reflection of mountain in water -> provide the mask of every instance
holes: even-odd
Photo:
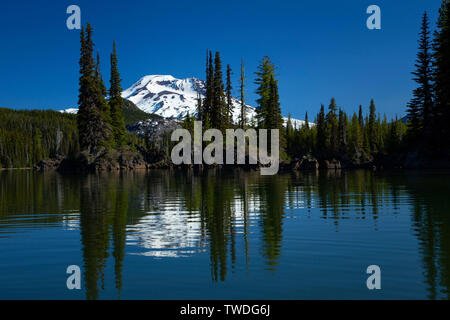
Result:
[[[258,194],[249,194],[245,204],[239,193],[234,191],[231,199],[226,199],[226,207],[223,199],[204,199],[192,198],[201,195],[203,191],[211,181],[206,177],[191,176],[182,183],[190,186],[188,191],[171,193],[170,189],[174,186],[167,181],[149,184],[150,189],[147,200],[142,202],[144,211],[150,207],[151,211],[146,211],[144,216],[127,228],[127,244],[138,246],[149,250],[135,254],[158,257],[186,257],[199,252],[205,252],[211,239],[211,230],[206,229],[208,219],[205,215],[209,208],[216,206],[216,210],[230,213],[228,219],[233,222],[233,234],[243,234],[247,218],[260,216],[261,208],[261,202]],[[192,207],[192,199],[196,204],[206,200],[213,202],[209,205],[204,202],[204,206]],[[189,204],[185,197],[185,193],[189,193]],[[177,177],[177,182],[182,177]]]
[[[178,210],[177,209],[163,212],[149,212],[148,215],[140,219],[138,223],[127,228],[127,244],[142,247],[150,250],[140,253],[140,255],[160,257],[186,257],[206,249],[207,245],[205,240],[201,238],[201,222],[194,217],[185,217],[189,212]]]

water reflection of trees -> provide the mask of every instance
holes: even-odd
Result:
[[[123,175],[118,174],[116,175],[89,175],[84,178],[81,185],[80,196],[80,219],[81,239],[83,251],[84,267],[84,278],[86,285],[86,294],[88,299],[94,299],[98,298],[99,292],[98,285],[104,290],[104,272],[109,255],[110,245],[110,239],[112,239],[112,256],[114,260],[115,286],[118,291],[119,297],[122,287],[122,272],[123,260],[125,255],[126,233],[127,218],[129,194],[131,186],[129,179],[124,179]]]
[[[249,266],[256,250],[264,259],[267,269],[276,270],[282,256],[283,233],[285,216],[292,214],[309,216],[313,210],[319,210],[321,219],[333,221],[337,232],[347,218],[372,220],[375,229],[379,217],[384,214],[397,214],[401,208],[410,207],[414,233],[418,240],[429,299],[450,298],[450,199],[444,195],[450,184],[438,174],[380,174],[369,171],[338,171],[308,174],[294,173],[263,177],[257,172],[208,170],[200,173],[192,171],[159,171],[77,176],[62,176],[58,174],[38,174],[31,172],[0,172],[0,229],[19,223],[42,225],[42,223],[72,225],[80,228],[87,299],[97,299],[104,284],[107,263],[114,263],[115,285],[119,297],[122,289],[122,276],[126,242],[130,240],[148,250],[154,256],[169,256],[174,257],[209,251],[212,281],[225,281],[228,273],[239,263]],[[72,213],[80,209],[79,221]],[[25,213],[17,217],[12,215],[18,212]],[[61,214],[62,209],[71,214]],[[258,242],[252,242],[258,234]],[[163,255],[170,251],[172,255]]]
[[[419,240],[420,252],[423,261],[424,273],[429,299],[450,299],[450,199],[447,194],[450,189],[450,182],[446,179],[438,172],[431,172],[426,176],[414,173],[397,177],[393,183],[397,185],[401,184],[406,186],[407,191],[411,196],[413,211],[412,213],[414,232]]]
[[[20,217],[15,216],[12,222],[17,224],[26,223],[31,227],[36,223],[46,223],[53,225],[58,222],[67,222],[67,224],[71,224],[75,223],[75,217],[61,215],[61,208],[67,212],[76,211],[79,205],[79,193],[73,190],[79,190],[79,180],[70,175],[63,177],[55,173],[43,174],[34,172],[29,170],[5,171],[0,171],[0,218],[5,218],[4,222],[6,227],[10,221],[8,217],[20,212]]]
[[[416,179],[407,175],[381,175],[368,171],[340,172],[341,171],[309,174],[296,173],[265,177],[252,173],[240,171],[226,172],[210,170],[202,173],[157,171],[149,174],[135,174],[131,177],[116,175],[104,177],[90,176],[83,181],[80,198],[82,239],[89,298],[96,298],[98,294],[97,283],[102,283],[103,272],[108,254],[108,239],[112,236],[113,256],[115,263],[116,286],[120,293],[122,268],[127,225],[135,225],[150,212],[156,215],[164,215],[178,207],[182,215],[197,219],[200,234],[192,235],[198,242],[183,245],[201,247],[206,243],[209,248],[212,281],[225,281],[230,268],[235,267],[237,256],[237,237],[242,241],[243,253],[246,265],[250,264],[249,243],[249,218],[255,215],[262,241],[260,248],[268,268],[274,270],[280,258],[283,234],[283,221],[286,209],[303,209],[306,215],[312,208],[320,208],[322,219],[331,219],[337,227],[346,218],[373,219],[375,228],[379,214],[396,214],[406,198],[407,193],[413,196],[413,220],[423,259],[426,280],[430,298],[439,298],[442,291],[448,296],[450,285],[450,241],[449,200],[442,196],[442,190],[448,189],[448,182],[438,178],[432,181],[423,181],[423,175]],[[176,244],[165,241],[170,250]],[[184,223],[178,220],[167,223]],[[177,236],[171,234],[171,241]]]
[[[177,184],[183,189],[185,185],[184,195],[188,201],[190,210],[199,213],[201,219],[203,235],[208,238],[210,251],[211,273],[213,281],[225,281],[229,263],[233,269],[237,260],[236,245],[238,235],[243,240],[245,263],[249,265],[249,214],[257,215],[261,227],[263,242],[263,255],[267,260],[268,266],[276,265],[279,254],[282,230],[281,226],[283,213],[285,185],[282,178],[278,176],[263,178],[258,173],[252,174],[243,171],[223,172],[216,170],[211,170],[199,175],[189,174],[185,183]]]

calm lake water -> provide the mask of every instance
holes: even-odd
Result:
[[[56,173],[37,173],[30,171],[0,171],[0,299],[312,299],[450,299],[450,172],[412,172],[378,173],[367,171],[337,172],[306,174],[293,173],[267,176],[237,170],[229,172],[208,171],[201,174],[182,171],[160,171],[119,173],[95,175],[63,175]],[[81,269],[81,290],[67,290],[68,265],[78,265]],[[381,290],[367,290],[368,265],[378,265],[381,269]]]

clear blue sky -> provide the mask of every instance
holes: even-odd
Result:
[[[349,112],[356,110],[361,103],[367,110],[370,99],[374,98],[378,111],[392,117],[402,115],[414,85],[411,78],[417,47],[417,36],[423,11],[428,10],[434,27],[441,0],[401,0],[285,1],[281,0],[235,1],[154,1],[150,0],[104,1],[48,1],[4,1],[0,9],[0,32],[2,44],[0,51],[0,106],[14,108],[58,109],[77,106],[78,81],[79,31],[66,29],[66,8],[72,4],[80,5],[83,24],[90,21],[94,28],[94,41],[101,54],[101,66],[105,80],[109,80],[109,55],[114,39],[117,43],[122,84],[124,90],[145,74],[170,74],[179,78],[191,76],[204,78],[204,56],[207,48],[221,52],[223,64],[229,63],[234,70],[234,87],[238,87],[240,56],[246,62],[248,102],[253,105],[256,98],[253,73],[262,57],[267,54],[278,67],[281,102],[284,116],[290,113],[296,118],[303,118],[306,110],[312,119],[319,109],[321,103],[328,105],[331,97],[335,97],[339,106]],[[380,6],[382,13],[382,30],[369,31],[366,27],[366,8],[373,4]]]

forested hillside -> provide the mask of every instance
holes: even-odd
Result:
[[[76,115],[48,110],[47,111],[35,110],[16,110],[4,108],[0,108],[0,168],[16,168],[31,167],[43,159],[54,158],[60,156],[73,156],[79,151]],[[123,112],[125,124],[129,124],[152,118],[159,118],[159,116],[146,113],[137,108],[132,102],[125,100]]]
[[[123,112],[125,124],[126,125],[132,124],[138,122],[142,120],[153,119],[162,119],[162,117],[158,115],[145,112],[140,109],[132,102],[126,99],[124,99],[124,105]]]
[[[16,110],[0,108],[0,168],[15,168],[30,167],[45,158],[53,158],[59,156],[71,156],[79,151],[77,123],[75,115],[65,114],[54,111],[40,111]]]
[[[16,110],[4,108],[0,108],[0,168],[18,168],[31,167],[43,159],[51,158],[55,158],[59,156],[70,157],[74,155],[79,151],[78,138],[78,132],[76,120],[76,115],[48,110],[44,111],[40,110]],[[124,99],[124,105],[123,112],[125,124],[129,124],[152,118],[159,118],[159,116],[146,113],[137,108],[132,102]]]

